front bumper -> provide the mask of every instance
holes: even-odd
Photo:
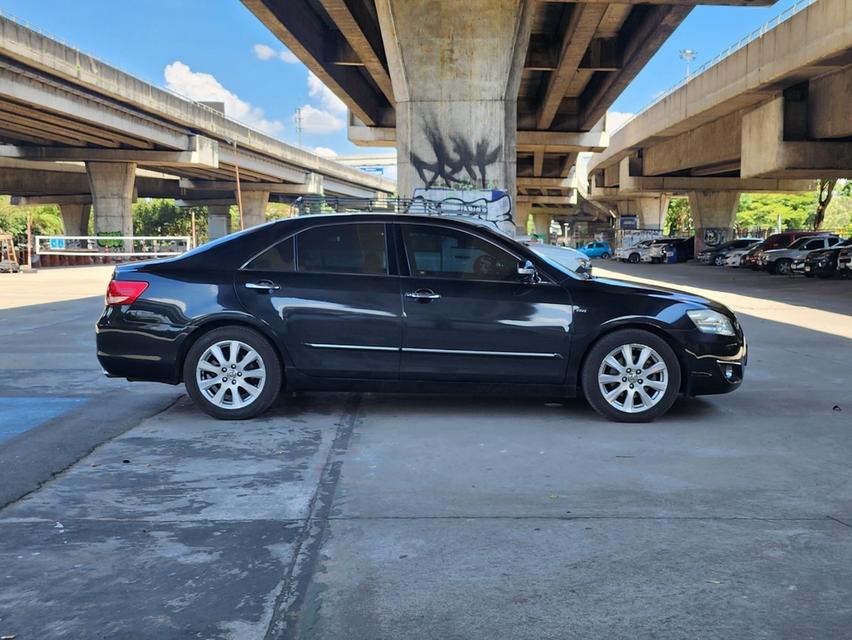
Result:
[[[689,344],[684,347],[684,353],[687,377],[684,383],[684,392],[690,396],[724,394],[736,390],[742,383],[748,358],[747,342],[738,326],[736,336],[719,336],[689,331]],[[695,333],[700,334],[696,339]]]

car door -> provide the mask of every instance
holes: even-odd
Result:
[[[402,247],[400,280],[403,304],[403,332],[400,378],[451,381],[504,381],[555,383],[564,381],[571,336],[572,310],[569,292],[554,282],[523,282],[516,271],[522,259],[475,232],[438,224],[400,223],[397,230]]]
[[[247,310],[270,326],[297,369],[307,375],[325,377],[397,379],[399,371],[399,352],[401,344],[402,310],[395,260],[389,260],[387,229],[383,222],[350,222],[311,226],[268,249],[250,261],[237,273],[236,284],[238,294]]]

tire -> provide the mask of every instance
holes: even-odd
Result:
[[[183,377],[188,394],[199,408],[217,419],[233,420],[254,418],[264,412],[277,400],[282,384],[282,367],[278,354],[268,340],[258,332],[247,327],[233,325],[216,328],[201,336],[191,347],[184,362]],[[226,377],[229,381],[221,381],[220,376]],[[252,393],[251,388],[260,390]],[[232,354],[236,347],[236,357]]]
[[[607,252],[605,252],[601,254],[601,258],[604,259],[608,259],[610,258],[610,254]]]
[[[718,267],[720,267],[724,265],[725,260],[722,256],[718,255],[714,258],[713,264]]]
[[[588,352],[581,373],[582,390],[589,404],[601,415],[613,421],[635,423],[652,421],[669,410],[679,393],[681,381],[681,372],[678,358],[668,343],[653,333],[637,329],[624,329],[605,335]],[[661,362],[664,366],[662,371],[650,374],[656,379],[635,378],[636,374],[635,364],[642,356],[644,348],[649,348],[651,352],[642,364],[652,361],[655,369]],[[624,347],[631,353],[632,366],[628,367],[624,353]],[[639,394],[643,393],[653,402],[646,410],[640,407],[647,402]],[[610,392],[622,391],[608,400],[604,395],[604,388]],[[620,370],[606,363],[611,355]],[[630,380],[629,376],[634,377],[634,387],[626,387]],[[627,408],[631,403],[636,410],[632,412]],[[644,382],[640,393],[640,379]],[[626,373],[626,368],[631,368],[631,374]],[[649,386],[652,382],[657,383],[654,387]],[[638,397],[639,407],[635,406]],[[616,380],[623,374],[622,380]]]
[[[827,271],[821,271],[816,273],[816,274],[818,278],[826,280],[831,279],[835,276],[835,271],[831,270]]]
[[[640,256],[639,254],[635,252],[630,254],[628,258],[628,262],[631,264],[635,264],[639,262],[640,260]]]
[[[792,260],[788,259],[780,259],[771,264],[770,262],[769,269],[770,273],[774,275],[791,275],[792,271]]]

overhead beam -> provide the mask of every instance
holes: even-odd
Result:
[[[618,39],[614,38],[596,38],[591,41],[587,50],[580,63],[579,68],[584,70],[599,71],[616,71],[621,69],[623,65],[623,61],[621,49]]]
[[[588,151],[597,152],[604,150],[608,146],[609,140],[608,132],[597,130],[599,131],[579,132],[530,131],[518,131],[516,141],[518,152],[533,152],[541,150],[547,153],[567,153]]]
[[[547,129],[551,126],[568,87],[582,60],[607,8],[607,4],[575,4],[564,33],[557,68],[552,72],[538,111],[536,121],[536,129]]]
[[[128,149],[107,149],[51,146],[30,146],[0,145],[0,157],[33,161],[79,161],[134,162],[141,164],[169,167],[192,166],[218,168],[218,142],[201,136],[189,136],[190,149],[183,151],[144,150]]]
[[[775,3],[777,0],[700,0],[700,4],[705,5],[736,6],[769,6]],[[635,5],[641,4],[676,5],[695,5],[697,0],[618,0],[618,4]],[[550,2],[572,4],[576,3],[593,4],[613,4],[612,0],[544,0]]]
[[[379,57],[372,42],[367,36],[356,18],[344,0],[320,0],[321,5],[342,34],[348,44],[363,63],[372,78],[390,104],[394,104],[394,99],[390,76],[382,61]],[[381,38],[379,33],[377,45],[381,45]]]
[[[521,177],[517,177],[517,184],[518,188],[531,189],[529,188],[544,189],[572,189],[576,186],[572,179],[562,178]]]
[[[289,0],[282,2],[271,0],[241,0],[244,5],[322,81],[366,125],[382,125],[389,106],[383,96],[381,103],[377,95],[358,71],[341,66],[323,64],[329,43],[340,39],[339,35],[327,28],[311,9],[305,0]]]
[[[629,30],[629,39],[622,47],[623,66],[618,73],[599,74],[587,86],[582,95],[583,108],[578,121],[580,129],[589,129],[604,116],[607,109],[628,85],[692,9],[691,5],[667,5],[650,5],[633,8],[633,12],[643,11],[644,15],[639,24]],[[624,25],[630,25],[632,13]]]

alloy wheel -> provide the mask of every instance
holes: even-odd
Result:
[[[264,363],[258,352],[246,343],[236,340],[225,340],[214,344],[204,351],[196,366],[196,379],[199,390],[207,400],[216,406],[225,409],[239,409],[250,405],[260,396],[266,381],[266,371]]]
[[[598,384],[604,400],[611,406],[621,412],[634,413],[645,411],[658,404],[665,394],[669,383],[668,369],[661,355],[656,350],[646,345],[633,343],[620,346],[612,350],[602,361],[598,373]]]

